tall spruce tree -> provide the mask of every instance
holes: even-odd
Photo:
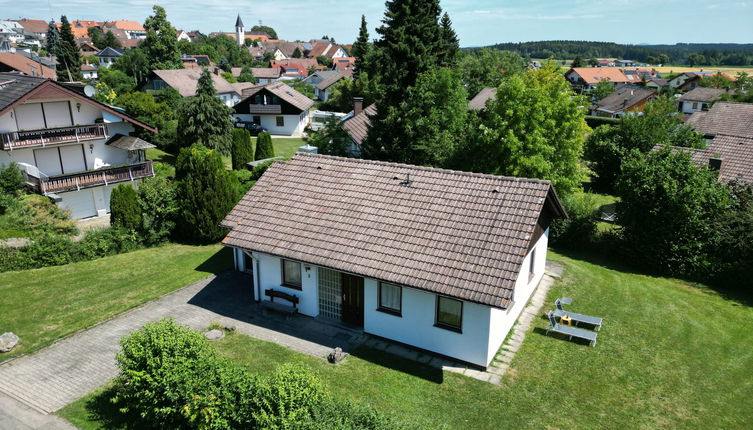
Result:
[[[46,44],[45,46],[48,56],[56,55],[56,50],[60,37],[59,32],[57,26],[54,21],[49,23],[46,36]]]
[[[56,46],[55,51],[58,63],[57,70],[58,80],[70,82],[81,81],[83,78],[81,70],[81,57],[79,48],[76,42],[69,22],[64,14],[61,19],[60,37]]]
[[[452,27],[452,22],[447,12],[445,12],[442,17],[440,22],[442,42],[441,49],[438,56],[439,65],[447,67],[451,67],[456,65],[460,48],[459,45],[459,40],[456,33]]]
[[[166,10],[162,7],[154,4],[153,9],[154,15],[147,18],[144,24],[147,35],[140,45],[149,60],[150,70],[169,69],[178,69],[183,68],[182,62],[177,40],[175,36],[176,30],[167,19]]]
[[[361,70],[368,70],[367,59],[371,49],[371,44],[369,40],[369,35],[365,15],[362,15],[360,28],[358,37],[351,49],[351,54],[355,59],[355,65],[353,74],[356,79],[360,71]]]
[[[386,2],[386,10],[382,26],[376,30],[381,37],[374,44],[374,56],[368,71],[370,77],[375,78],[380,86],[380,96],[377,102],[377,113],[372,119],[372,125],[362,148],[365,157],[404,162],[411,160],[412,143],[405,137],[409,134],[405,131],[414,125],[404,122],[397,112],[420,74],[442,65],[439,56],[444,44],[439,19],[440,9],[439,0],[391,0]]]
[[[230,115],[230,110],[221,99],[217,98],[211,74],[206,68],[199,77],[196,96],[186,99],[181,105],[178,112],[178,142],[180,146],[187,147],[195,143],[200,143],[210,148],[226,154],[230,153],[233,126]]]

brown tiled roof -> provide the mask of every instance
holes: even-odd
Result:
[[[313,58],[324,55],[325,51],[331,46],[330,42],[316,42],[318,43],[314,43],[312,49],[308,52],[308,57]]]
[[[129,31],[145,31],[144,27],[137,21],[125,20],[116,20],[116,21],[109,23],[116,28]]]
[[[345,78],[345,75],[340,73],[331,74],[316,85],[319,90],[325,90],[330,87],[336,83],[341,79]]]
[[[308,110],[315,102],[283,82],[275,82],[269,84],[257,86],[243,90],[242,95],[242,101],[254,95],[263,89],[266,89],[270,92],[278,97],[282,100],[290,104],[303,111]]]
[[[312,68],[316,68],[318,65],[317,59],[303,58],[297,59],[289,58],[291,59],[277,60],[273,60],[269,63],[272,68],[296,66],[299,66],[305,71]]]
[[[48,24],[46,21],[42,20],[29,19],[23,18],[25,19],[16,20],[19,24],[23,26],[25,30],[34,33],[46,33],[48,29]]]
[[[716,102],[707,112],[695,112],[688,118],[687,123],[693,127],[695,131],[704,134],[723,134],[733,136],[749,137],[753,138],[753,104],[748,103],[726,102]]]
[[[487,101],[496,98],[497,89],[492,87],[485,87],[469,102],[468,107],[469,110],[481,110],[485,109]]]
[[[371,124],[371,118],[377,114],[377,108],[376,104],[372,104],[358,114],[347,120],[343,123],[342,127],[356,144],[361,145],[366,138]]]
[[[704,149],[693,149],[689,148],[673,147],[673,150],[680,151],[690,152],[692,157],[693,162],[700,166],[708,166],[711,159],[721,159],[722,162],[719,174],[719,180],[723,182],[729,182],[735,180],[753,184],[753,138],[740,137],[723,135],[717,135],[709,145]],[[654,151],[662,147],[655,146]]]
[[[182,97],[188,97],[195,96],[199,79],[202,73],[202,68],[188,68],[186,69],[162,70],[153,70],[152,72],[161,79],[168,85],[178,91]],[[223,78],[214,73],[211,73],[212,78],[216,92],[219,94],[234,92],[240,94],[240,92]]]
[[[222,242],[227,245],[287,258],[504,309],[512,304],[514,286],[523,265],[537,223],[546,206],[557,217],[565,214],[549,181],[496,176],[366,160],[298,153],[290,162],[275,162],[223,222],[231,231]]]
[[[254,77],[258,79],[276,79],[280,77],[280,68],[251,68],[251,71]],[[242,69],[241,67],[231,67],[231,73],[236,77],[240,76]]]
[[[696,87],[681,96],[678,100],[681,101],[709,102],[712,102],[717,100],[727,91],[723,89],[700,87]]]
[[[611,82],[618,83],[627,83],[632,81],[620,69],[612,67],[597,67],[595,68],[573,68],[566,73],[568,74],[574,71],[576,73],[588,84],[596,84],[605,79]]]
[[[615,90],[612,94],[597,102],[592,106],[592,110],[610,113],[624,112],[641,102],[650,98],[656,97],[656,93],[650,90],[631,85],[625,85]]]
[[[31,76],[41,76],[49,78],[56,79],[56,73],[54,70],[28,58],[18,53],[2,52],[0,55],[0,66],[5,65],[7,68],[21,72]]]

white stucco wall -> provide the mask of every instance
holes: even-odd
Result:
[[[289,136],[300,135],[308,124],[309,122],[308,110],[299,115],[272,115],[240,114],[234,114],[233,117],[238,118],[243,121],[252,121],[254,116],[260,117],[261,121],[261,126],[268,130],[272,135],[285,135]],[[284,119],[284,127],[277,127],[276,119],[277,116],[282,116]]]
[[[258,273],[260,300],[268,300],[269,296],[263,295],[266,289],[273,289],[297,296],[300,300],[298,305],[299,311],[302,314],[314,317],[318,315],[318,286],[317,271],[315,266],[311,265],[302,264],[301,272],[302,278],[302,290],[282,286],[282,275],[281,258],[259,253],[252,253],[257,258],[259,270]],[[311,267],[309,271],[305,270],[305,266]]]

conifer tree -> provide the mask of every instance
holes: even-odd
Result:
[[[57,27],[54,21],[49,23],[46,36],[46,50],[49,56],[56,55],[56,50],[59,40],[59,32]]]
[[[247,163],[253,161],[253,156],[254,156],[249,133],[246,129],[240,128],[235,128],[233,131],[233,139],[231,157],[232,155],[232,164],[233,170],[238,170],[245,169]]]
[[[293,58],[302,58],[303,56],[302,52],[301,51],[298,47],[296,47],[293,52],[292,55]]]
[[[102,43],[105,47],[109,47],[115,49],[121,49],[122,45],[115,35],[111,32],[113,31],[108,30],[106,34],[105,34],[103,38]]]
[[[255,156],[254,155],[255,160],[262,160],[275,157],[275,153],[270,133],[260,133],[257,138]]]
[[[365,15],[362,15],[361,24],[358,37],[351,49],[351,56],[355,58],[355,65],[353,74],[356,79],[360,71],[363,70],[368,71],[367,59],[371,49],[371,44],[369,40],[369,35]]]
[[[83,78],[81,70],[81,57],[78,45],[76,42],[69,23],[66,16],[61,16],[61,22],[60,37],[56,45],[55,51],[58,63],[57,70],[58,80],[70,82],[81,81]]]
[[[184,100],[178,111],[178,142],[180,146],[187,147],[195,143],[200,143],[210,148],[226,154],[230,152],[233,126],[230,117],[230,110],[221,99],[217,98],[211,74],[206,68],[198,81],[196,96]]]
[[[239,83],[240,82],[257,83],[258,81],[256,77],[253,74],[252,70],[248,66],[244,66],[241,71],[237,79]]]
[[[110,221],[112,226],[134,231],[140,227],[142,218],[139,196],[135,189],[129,184],[120,184],[112,190],[110,201],[111,216]]]
[[[179,206],[178,226],[181,237],[189,242],[208,243],[220,240],[227,231],[219,225],[238,200],[237,184],[230,172],[225,170],[223,161],[219,153],[199,144],[181,150],[176,163],[177,198]]]
[[[154,15],[147,18],[143,26],[147,32],[147,36],[139,45],[146,55],[149,60],[150,70],[169,69],[178,69],[183,68],[181,60],[181,56],[178,46],[176,35],[176,30],[167,19],[166,10],[162,7],[154,4],[153,9]]]
[[[452,27],[452,22],[448,14],[445,11],[440,22],[442,42],[442,47],[439,54],[438,62],[440,66],[448,67],[452,67],[456,65],[459,51],[459,40],[456,33]]]

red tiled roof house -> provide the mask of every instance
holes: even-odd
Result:
[[[268,301],[277,294],[275,302],[285,305],[278,293],[295,296],[299,314],[340,321],[364,332],[487,368],[544,274],[550,221],[567,215],[549,181],[470,173],[376,161],[299,153],[291,161],[274,163],[222,223],[230,231],[222,243],[234,249],[236,270],[253,272],[246,287],[257,301]]]

